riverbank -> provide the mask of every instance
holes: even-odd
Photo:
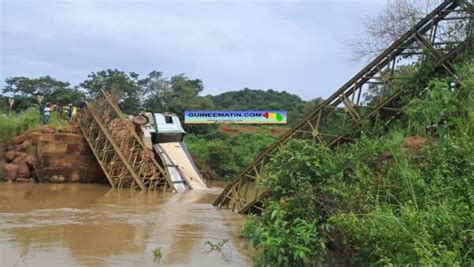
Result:
[[[19,182],[38,182],[61,183],[65,182],[100,183],[107,183],[106,179],[93,155],[93,154],[77,126],[67,124],[67,129],[44,125],[27,130],[3,142],[3,157],[0,157],[0,180]]]

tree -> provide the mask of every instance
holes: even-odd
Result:
[[[71,104],[75,106],[79,106],[87,101],[84,92],[80,90],[77,88],[62,88],[57,90],[51,93],[51,94],[47,99],[56,103],[60,105],[66,105]]]
[[[85,96],[83,92],[76,88],[71,88],[70,84],[71,83],[57,80],[49,76],[45,76],[37,78],[17,77],[10,77],[5,80],[5,85],[1,92],[8,94],[13,94],[15,101],[14,109],[18,111],[26,109],[34,105],[38,104],[37,96],[43,96],[43,103],[49,102],[53,102],[59,105],[65,105],[70,104],[79,105],[85,101]]]
[[[374,57],[379,54],[410,29],[420,20],[425,16],[437,5],[442,1],[439,0],[387,0],[387,4],[381,13],[369,19],[365,24],[365,35],[357,39],[350,41],[348,45],[352,51],[353,56],[353,60],[369,59]]]
[[[70,83],[57,80],[49,76],[44,76],[38,78],[16,77],[7,78],[5,81],[5,86],[2,91],[5,93],[13,93],[14,95],[27,96],[35,96],[40,95],[47,96],[59,90],[64,90],[70,88]]]
[[[145,79],[139,79],[139,75],[133,72],[127,73],[114,69],[105,70],[91,73],[86,80],[79,85],[87,91],[89,96],[93,98],[101,89],[111,92],[121,101],[122,111],[127,114],[136,114],[142,110],[153,112],[161,112],[170,111],[182,116],[185,110],[200,109],[207,109],[212,107],[212,101],[199,95],[203,88],[202,80],[196,79],[190,79],[183,74],[176,75],[170,79],[164,78],[162,72],[156,71],[150,72]]]
[[[141,108],[141,101],[140,97],[142,92],[141,88],[139,84],[138,74],[133,72],[128,73],[114,69],[109,69],[97,72],[92,72],[85,81],[79,84],[79,86],[87,91],[89,97],[93,98],[102,89],[103,89],[112,93],[122,102],[121,106],[122,110],[125,114],[137,114]]]
[[[310,101],[306,101],[297,96],[284,91],[280,92],[270,89],[266,90],[252,89],[246,88],[242,90],[227,92],[213,96],[208,96],[214,103],[217,109],[228,110],[281,110],[288,111],[288,123],[292,125],[299,121],[307,113],[316,107],[322,100],[320,97]]]
[[[170,91],[170,83],[167,79],[163,77],[162,72],[156,71],[151,71],[147,77],[139,81],[139,85],[142,89],[144,101],[144,107],[146,111],[153,112],[162,112],[166,111],[165,95],[166,91]]]
[[[211,99],[199,95],[203,90],[203,82],[199,79],[190,79],[183,74],[178,74],[180,75],[173,76],[169,82],[170,86],[169,90],[164,90],[163,97],[166,109],[171,112],[173,112],[181,116],[183,115],[185,110],[191,110],[210,109],[214,106]]]

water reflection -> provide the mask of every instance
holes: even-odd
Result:
[[[159,248],[163,255],[159,265],[190,265],[194,266],[249,265],[249,245],[237,236],[243,217],[228,211],[219,210],[210,205],[219,190],[201,191],[192,191],[180,194],[123,191],[111,190],[105,185],[69,184],[53,185],[43,184],[0,184],[0,266],[62,266],[76,264],[86,266],[155,266],[151,251],[155,248]],[[206,241],[217,242],[223,239],[230,239],[229,243],[225,246],[225,254],[214,252],[207,253]]]

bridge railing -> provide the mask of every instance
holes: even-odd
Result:
[[[106,176],[111,186],[115,188],[130,188],[140,190],[173,190],[168,173],[161,163],[157,162],[152,151],[148,150],[141,139],[135,131],[133,123],[124,116],[113,97],[102,89],[98,94],[94,101],[87,103],[87,107],[83,113],[80,122],[80,126],[83,134]]]
[[[428,60],[434,63],[435,67],[433,71],[442,71],[457,79],[454,69],[450,62],[456,55],[472,44],[472,6],[466,8],[468,4],[462,5],[457,1],[445,1],[419,22],[384,51],[357,74],[283,135],[279,139],[258,155],[256,159],[226,186],[214,203],[215,206],[236,210],[240,213],[257,212],[262,209],[261,202],[265,195],[265,190],[257,186],[257,182],[261,177],[265,166],[273,156],[288,141],[295,138],[304,138],[312,140],[316,144],[332,148],[343,142],[351,141],[368,123],[375,129],[381,129],[387,125],[403,111],[404,105],[400,98],[416,98],[417,96],[399,86],[399,80],[404,79],[402,66],[413,65]]]

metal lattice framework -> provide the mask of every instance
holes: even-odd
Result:
[[[472,45],[472,7],[467,4],[462,5],[457,1],[449,0],[441,4],[383,52],[356,75],[323,102],[296,125],[265,150],[227,186],[216,200],[213,205],[236,210],[240,213],[257,212],[262,210],[262,200],[265,196],[265,190],[256,185],[256,181],[260,179],[264,167],[272,157],[288,141],[295,138],[305,138],[325,147],[333,148],[342,142],[351,141],[366,126],[377,129],[384,129],[403,109],[402,97],[410,99],[418,97],[408,90],[400,89],[399,82],[404,79],[403,72],[403,66],[410,66],[415,67],[415,63],[430,60],[433,64],[433,72],[443,72],[452,76],[454,81],[458,80],[449,61],[467,47]]]
[[[153,152],[147,149],[140,138],[135,131],[133,125],[123,114],[111,96],[102,89],[94,101],[88,103],[81,117],[80,126],[84,136],[106,176],[110,184],[114,188],[129,188],[139,190],[154,190],[161,189],[165,191],[172,190],[169,175],[155,159]]]

